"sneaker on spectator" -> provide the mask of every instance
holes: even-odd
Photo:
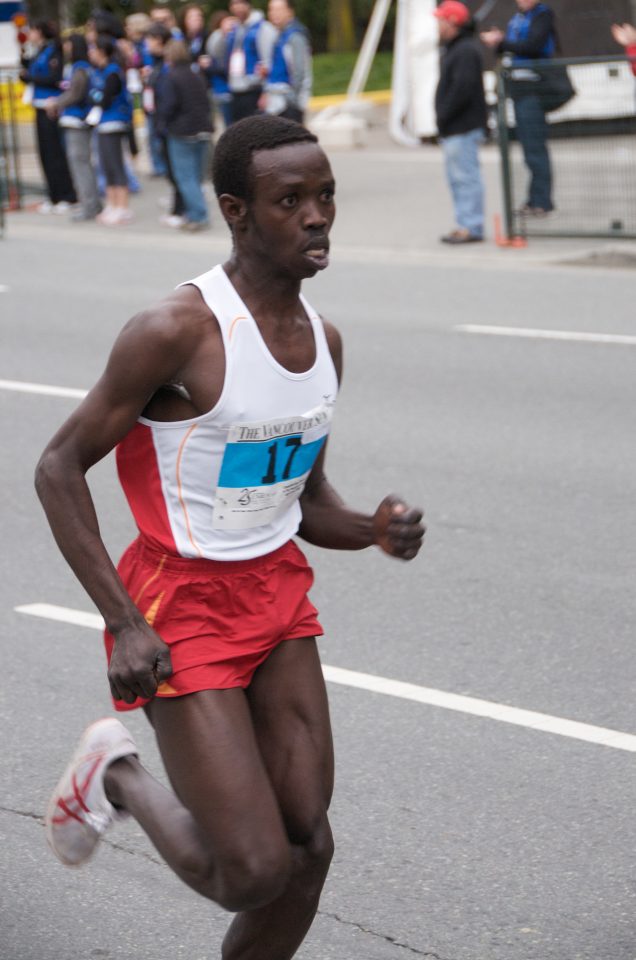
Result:
[[[184,217],[179,215],[173,214],[167,214],[160,217],[160,222],[164,225],[173,228],[179,228],[183,226],[186,221]]]
[[[181,225],[181,230],[188,232],[197,232],[209,229],[210,225],[209,221],[195,221],[187,220]]]
[[[62,215],[68,213],[71,208],[71,204],[66,201],[61,201],[53,205],[53,213],[58,215]]]
[[[100,213],[96,217],[97,222],[103,225],[111,225],[113,222],[116,215],[116,209],[107,205],[106,205]]]
[[[35,207],[36,212],[43,215],[47,215],[52,213],[54,208],[52,203],[48,200],[44,200]]]
[[[67,768],[52,794],[45,817],[46,836],[53,853],[63,863],[70,866],[79,866],[91,856],[101,836],[115,821],[125,819],[128,815],[125,811],[116,809],[107,798],[104,787],[104,774],[110,764],[123,757],[138,755],[133,737],[118,719],[109,717],[97,721],[85,730]]]

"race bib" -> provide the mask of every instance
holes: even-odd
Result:
[[[328,435],[334,405],[326,403],[308,413],[297,417],[234,425],[230,427],[222,462],[216,494],[213,525],[215,529],[246,529],[268,524],[288,509],[300,497],[309,474]]]

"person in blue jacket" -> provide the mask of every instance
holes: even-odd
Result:
[[[277,36],[275,27],[266,19],[261,11],[253,8],[247,0],[230,0],[229,12],[236,19],[236,23],[225,39],[224,51],[229,88],[231,95],[231,118],[233,122],[261,112],[261,99],[263,92],[263,79],[269,71],[271,66],[273,47]]]
[[[523,61],[549,59],[553,57],[558,47],[558,43],[553,12],[548,5],[538,0],[517,0],[518,11],[508,24],[505,32],[495,28],[481,33],[481,39],[486,45],[498,53],[511,55],[513,64],[519,64],[519,78],[518,95],[515,91],[515,70],[512,74],[511,92],[514,102],[517,134],[530,175],[528,198],[521,212],[529,216],[544,216],[553,210],[551,161],[547,145],[548,127],[545,108],[538,93],[532,92],[531,87],[524,79],[528,71],[521,66]]]
[[[116,43],[111,37],[99,35],[89,53],[93,68],[90,96],[92,104],[99,109],[97,124],[99,161],[106,179],[106,206],[97,219],[102,225],[113,226],[127,223],[133,218],[128,206],[129,193],[127,176],[124,161],[124,141],[128,139],[133,117],[132,99],[127,89],[124,71],[117,60]]]
[[[70,66],[67,89],[58,97],[53,97],[48,101],[47,112],[52,119],[59,118],[59,126],[63,128],[68,161],[81,206],[70,218],[76,222],[93,220],[101,212],[102,206],[99,195],[91,148],[92,129],[86,121],[91,108],[90,91],[92,68],[88,60],[88,47],[83,35],[75,33],[64,39],[63,46],[65,57]]]
[[[266,112],[303,123],[305,111],[312,89],[312,56],[308,30],[296,17],[294,5],[290,0],[269,0],[268,9],[268,19],[278,31],[272,54],[272,62],[265,83],[266,100],[265,105]]]
[[[38,150],[49,198],[38,206],[38,211],[42,213],[64,213],[77,201],[66,157],[63,135],[55,118],[50,117],[46,110],[47,102],[53,97],[58,97],[62,94],[63,57],[57,29],[53,23],[41,19],[31,26],[28,39],[35,51],[32,57],[22,59],[21,80],[32,87],[32,104],[35,109]]]

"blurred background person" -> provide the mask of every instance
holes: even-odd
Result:
[[[207,203],[202,187],[208,168],[211,140],[213,131],[205,75],[192,69],[189,50],[185,42],[172,40],[167,44],[165,56],[169,68],[161,87],[161,95],[157,103],[157,129],[166,136],[171,169],[183,201],[185,221],[181,229],[192,232],[207,228],[210,224]]]
[[[236,22],[225,38],[225,57],[229,87],[231,94],[231,114],[232,122],[260,112],[259,103],[263,90],[263,76],[270,72],[273,48],[276,41],[277,33],[275,28],[264,16],[262,11],[254,9],[247,0],[231,0],[229,10]]]
[[[63,77],[63,54],[56,25],[48,21],[40,20],[32,25],[29,32],[29,43],[33,55],[22,58],[20,76],[22,82],[32,86],[32,104],[35,109],[36,131],[39,156],[46,184],[48,199],[38,205],[38,211],[43,214],[53,212],[61,214],[67,212],[70,206],[77,201],[67,161],[63,136],[54,111],[48,113],[46,108],[52,98],[58,98],[62,92],[61,85]]]
[[[521,212],[533,216],[543,216],[554,209],[552,197],[552,168],[547,143],[549,130],[544,107],[540,95],[533,93],[525,75],[526,71],[521,67],[519,73],[519,84],[515,93],[515,70],[511,75],[510,91],[514,103],[517,135],[523,151],[525,163],[530,173],[528,199]],[[553,11],[539,0],[516,0],[518,11],[508,24],[505,33],[496,27],[481,33],[481,39],[486,45],[500,54],[511,54],[513,67],[525,60],[547,60],[553,57],[558,48],[558,44]]]
[[[226,10],[218,10],[212,14],[209,23],[209,34],[205,50],[205,55],[199,59],[199,63],[205,72],[209,82],[213,104],[216,112],[221,118],[225,127],[229,126],[232,121],[231,98],[227,73],[227,65],[225,55],[227,35],[233,30],[237,23],[236,19]]]
[[[98,156],[106,184],[106,206],[96,219],[105,226],[115,226],[128,223],[132,218],[129,203],[128,179],[124,163],[124,143],[128,140],[133,118],[132,100],[127,89],[125,74],[118,57],[116,42],[112,37],[100,35],[88,52],[94,69],[92,74],[90,95],[92,103],[99,111],[97,127]]]
[[[158,22],[150,27],[147,36],[147,43],[154,62],[146,78],[147,104],[152,107],[152,117],[160,113],[169,67],[165,59],[166,46],[172,41],[170,31]],[[168,151],[167,136],[161,132],[160,124],[155,124],[155,135],[162,162],[166,171],[166,176],[172,187],[172,194],[168,204],[168,212],[159,219],[163,224],[172,228],[181,227],[185,222],[184,214],[185,206],[172,170]]]
[[[153,23],[158,23],[166,27],[170,31],[172,39],[183,39],[183,33],[179,28],[174,14],[170,8],[166,6],[155,6],[150,9],[149,15]]]
[[[268,19],[278,32],[273,49],[271,66],[265,78],[265,111],[303,124],[307,105],[311,96],[312,86],[312,54],[308,30],[296,17],[294,5],[290,0],[268,0]]]
[[[66,153],[74,185],[81,208],[70,215],[73,221],[89,221],[94,219],[102,210],[92,158],[91,143],[93,131],[87,122],[87,117],[91,108],[90,89],[92,68],[88,60],[88,50],[85,37],[77,32],[63,39],[64,60],[71,65],[67,89],[58,97],[49,99],[46,111],[52,119],[59,118],[59,125],[64,131]]]
[[[439,80],[435,98],[437,125],[445,162],[446,174],[453,201],[456,229],[441,238],[442,242],[454,245],[482,241],[484,233],[484,195],[479,156],[479,145],[484,142],[487,125],[487,109],[483,86],[483,65],[481,52],[474,38],[474,26],[468,8],[458,0],[444,0],[434,12],[438,22],[440,43],[442,47]]]
[[[207,33],[205,23],[205,17],[203,9],[197,4],[191,3],[184,8],[182,16],[182,30],[184,39],[189,49],[192,63],[197,64],[200,57],[205,56],[205,47],[207,40]]]

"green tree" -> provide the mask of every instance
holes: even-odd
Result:
[[[346,52],[356,49],[356,35],[352,0],[328,0],[328,30],[327,45],[329,52]]]

